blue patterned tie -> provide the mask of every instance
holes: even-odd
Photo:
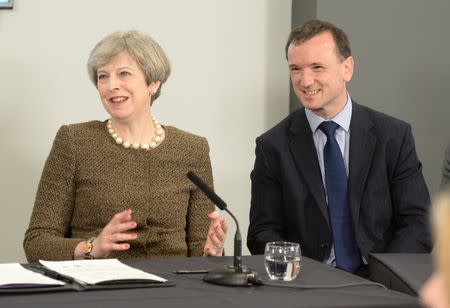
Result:
[[[339,125],[332,121],[325,121],[320,124],[319,129],[328,137],[324,149],[325,181],[328,200],[328,205],[333,235],[334,247],[337,267],[348,272],[355,272],[359,267],[361,263],[361,259],[360,252],[357,246],[354,234],[347,194],[347,186],[348,180],[344,162],[341,151],[335,137],[335,132]]]

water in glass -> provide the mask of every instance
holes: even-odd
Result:
[[[274,242],[266,244],[265,257],[265,267],[270,279],[274,280],[278,280],[289,281],[295,279],[299,273],[301,268],[301,257],[299,244],[295,243],[283,242]]]

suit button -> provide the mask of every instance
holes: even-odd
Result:
[[[329,244],[326,242],[322,243],[321,242],[321,247],[324,248],[328,248]]]

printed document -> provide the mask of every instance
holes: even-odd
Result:
[[[116,259],[97,259],[93,260],[56,261],[46,261],[40,260],[39,262],[47,268],[60,274],[74,278],[78,282],[92,285],[101,283],[128,282],[143,282],[147,281],[166,282],[167,280],[160,277],[129,266],[122,263]]]

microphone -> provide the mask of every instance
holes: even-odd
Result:
[[[192,171],[191,170],[187,174],[188,179],[192,181],[218,208],[227,212],[233,219],[236,225],[236,231],[234,241],[234,259],[233,266],[227,266],[224,268],[219,268],[208,272],[203,279],[207,282],[220,285],[231,286],[243,286],[258,285],[255,281],[259,281],[257,276],[258,274],[252,270],[242,265],[242,240],[238,221],[234,215],[229,211],[225,202]]]

